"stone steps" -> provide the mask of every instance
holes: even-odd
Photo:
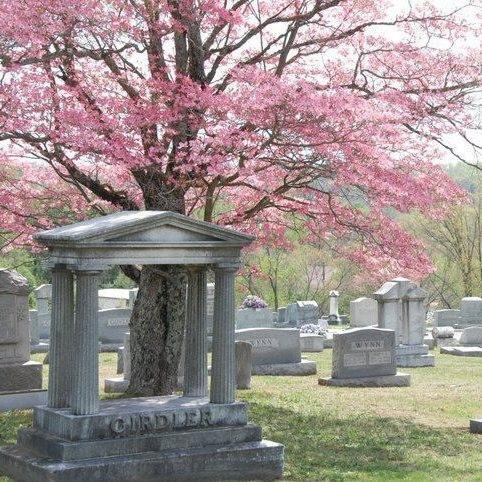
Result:
[[[103,457],[127,455],[146,452],[157,452],[176,449],[183,450],[197,447],[235,444],[249,442],[261,442],[261,427],[249,424],[244,426],[230,427],[214,427],[207,429],[196,429],[117,438],[100,440],[80,441],[71,441],[42,432],[38,430],[29,428],[20,430],[18,434],[18,445],[23,448],[41,457],[57,460],[68,461]]]
[[[18,446],[0,448],[0,465],[4,473],[18,482],[143,482],[210,480],[272,480],[282,477],[283,461],[283,445],[268,441],[256,441],[220,446],[210,446],[133,454],[126,456],[101,457],[72,461],[57,461],[36,456],[33,452]]]

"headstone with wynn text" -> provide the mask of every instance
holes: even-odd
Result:
[[[30,408],[34,405],[42,403],[46,400],[46,392],[41,390],[42,386],[42,364],[30,360],[30,346],[28,308],[28,299],[29,289],[27,280],[16,272],[1,269],[0,274],[0,411],[24,408]]]
[[[252,375],[306,375],[316,373],[316,363],[301,358],[300,335],[299,330],[291,328],[254,328],[252,329],[237,330],[235,334],[236,341],[242,341],[249,342],[252,346]]]
[[[374,328],[354,328],[333,336],[334,340],[332,362],[332,376],[328,378],[319,378],[319,385],[362,387],[410,386],[410,375],[397,373],[395,335],[393,330]]]

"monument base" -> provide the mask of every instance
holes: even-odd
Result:
[[[396,355],[396,363],[398,367],[420,367],[435,366],[435,357],[432,355],[426,354],[428,355]]]
[[[283,445],[261,439],[261,428],[247,423],[245,403],[212,404],[205,398],[169,396],[103,401],[97,414],[74,416],[68,409],[34,408],[34,428],[19,430],[17,445],[0,448],[0,470],[17,481],[57,482],[123,482],[132,481],[143,482],[203,480],[273,480],[282,476],[283,462]]]
[[[43,405],[47,402],[47,390],[36,389],[36,390],[5,392],[0,392],[0,412],[3,412],[13,410],[17,410],[30,409],[36,406]]]
[[[475,357],[482,357],[482,347],[477,347],[460,346],[456,347],[440,347],[440,354],[449,354],[458,356]]]
[[[435,356],[428,354],[430,348],[426,345],[398,345],[396,348],[396,363],[398,367],[418,367],[435,366]]]
[[[471,433],[482,434],[482,419],[474,419],[470,420],[470,431]]]
[[[291,363],[269,364],[252,366],[252,375],[264,375],[287,376],[303,376],[316,374],[316,362],[303,359],[298,363]]]
[[[34,361],[28,361],[22,364],[16,364],[0,365],[0,385],[1,391],[25,391],[42,388],[42,364]]]
[[[350,378],[336,378],[328,377],[319,379],[319,385],[327,386],[348,387],[403,387],[410,386],[410,374],[398,373],[396,375],[376,376],[372,377]]]

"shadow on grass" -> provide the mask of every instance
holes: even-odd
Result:
[[[369,414],[340,419],[325,411],[319,414],[297,413],[291,410],[274,407],[271,401],[249,401],[250,421],[263,426],[263,438],[281,443],[285,446],[286,478],[304,480],[344,480],[348,478],[386,480],[409,478],[413,480],[434,480],[459,479],[464,476],[481,476],[480,467],[467,465],[466,457],[471,453],[477,458],[477,443],[467,430],[435,428],[416,424],[408,420],[377,417]],[[460,464],[447,462],[447,457],[461,458]]]

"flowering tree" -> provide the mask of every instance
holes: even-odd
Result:
[[[468,1],[438,10],[432,4],[367,0],[83,0],[0,0],[0,140],[2,144],[0,215],[4,231],[15,233],[15,244],[28,243],[34,230],[112,210],[160,209],[200,215],[207,221],[239,226],[259,236],[259,243],[283,243],[286,229],[296,226],[310,243],[327,242],[370,272],[389,273],[397,270],[416,277],[431,270],[421,246],[397,225],[390,213],[422,208],[427,215],[441,217],[447,204],[461,199],[462,194],[433,162],[447,147],[447,136],[460,135],[470,144],[470,129],[477,126],[471,97],[477,88],[479,67],[476,52],[468,47],[476,33],[477,12]],[[124,267],[125,272],[140,283],[140,293],[131,322],[132,364],[131,390],[144,394],[171,392],[178,364],[183,315],[184,271],[174,267],[158,268]]]

